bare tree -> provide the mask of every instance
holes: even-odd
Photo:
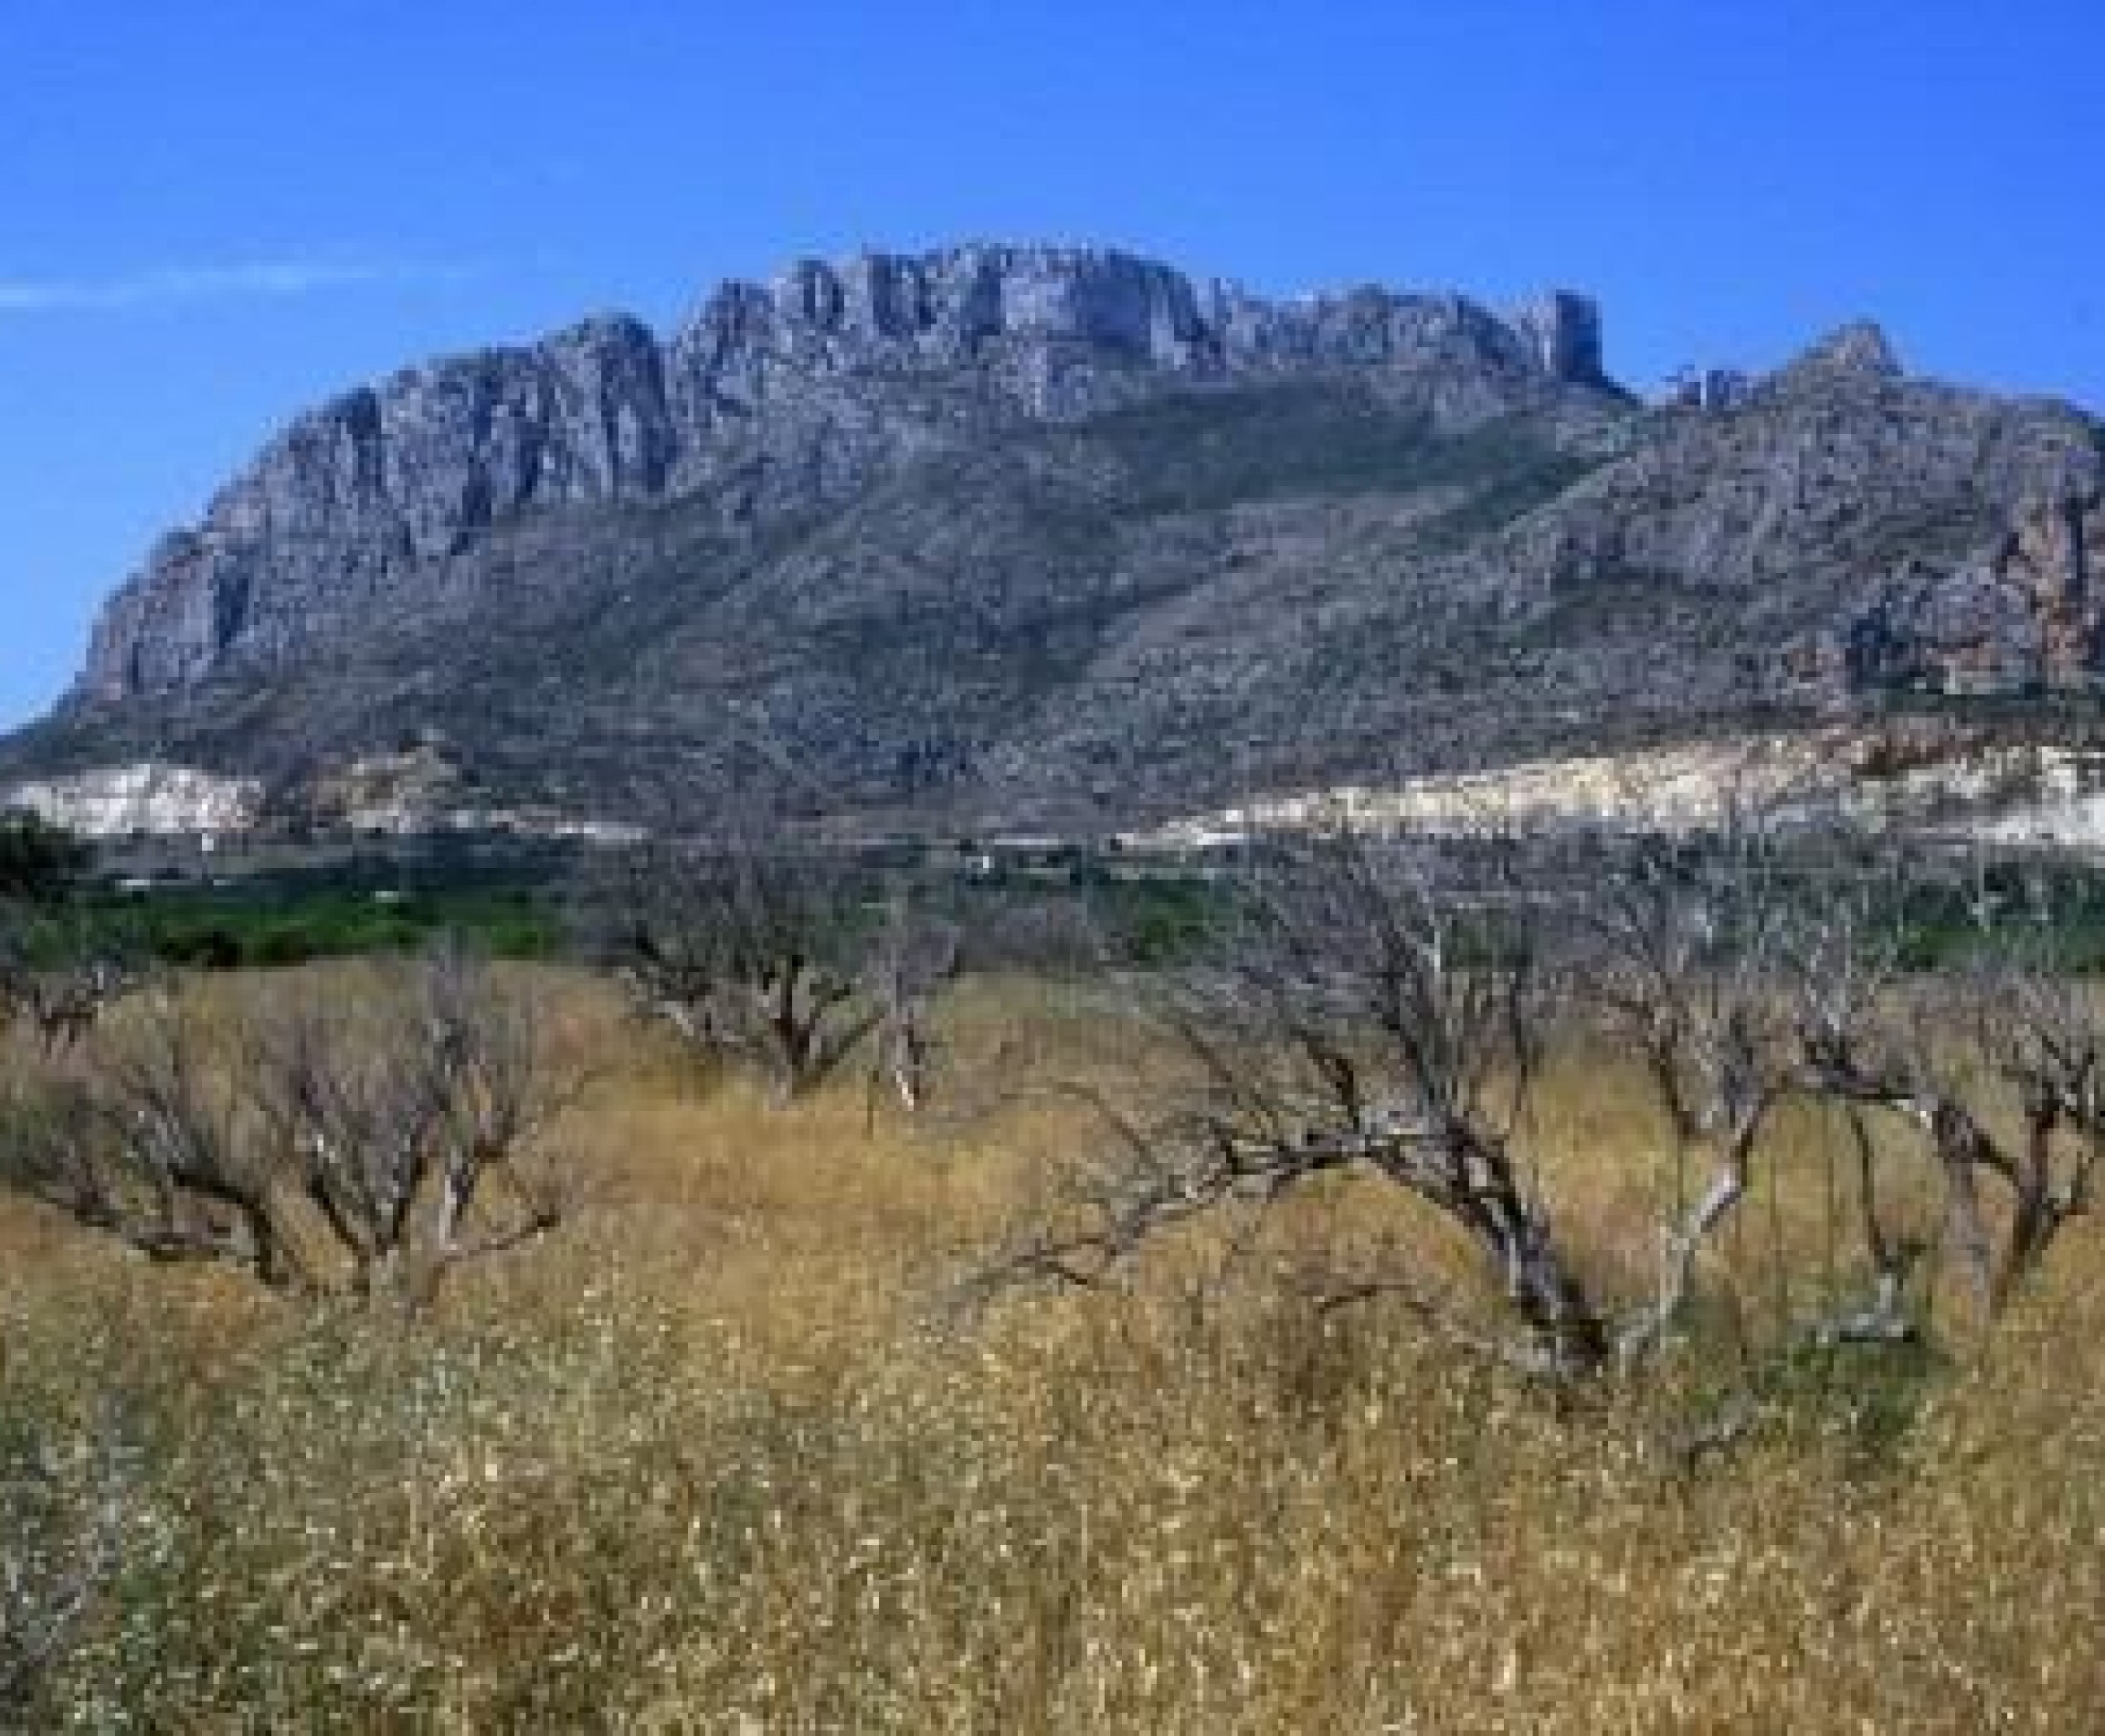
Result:
[[[2065,1224],[2090,1209],[2105,1133],[2105,1019],[2089,987],[2057,969],[2049,954],[2057,924],[2037,893],[2025,910],[1989,899],[1982,856],[1970,859],[1971,885],[1934,884],[1920,857],[1824,832],[1783,833],[1759,822],[1691,847],[1638,843],[1603,884],[1592,912],[1606,946],[1590,971],[1590,986],[1645,1050],[1678,1138],[1710,1141],[1717,1159],[1712,1181],[1666,1237],[1665,1276],[1649,1332],[1665,1332],[1686,1297],[1697,1251],[1745,1200],[1760,1149],[1760,1120],[1786,1098],[1823,1105],[1846,1122],[1853,1161],[1854,1217],[1829,1226],[1869,1274],[1869,1291],[1797,1325],[1798,1336],[1824,1342],[1908,1339],[1923,1329],[1909,1301],[1909,1286],[1939,1249],[1956,1259],[1990,1312],[2001,1310],[2037,1268]],[[1900,943],[1910,909],[1930,901],[1963,908],[1974,929],[1970,955],[1955,966],[1903,971]],[[1941,1235],[1894,1229],[1883,1202],[1903,1190],[1889,1170],[1911,1159],[1909,1141],[1881,1153],[1866,1116],[1899,1123],[1942,1202]],[[2008,1119],[2021,1129],[2014,1139],[1996,1131]]]
[[[1812,1035],[1803,1066],[1804,1088],[1835,1102],[1882,1112],[1916,1132],[1933,1165],[1947,1208],[1945,1240],[1991,1312],[2002,1309],[2039,1266],[2065,1225],[2091,1210],[2100,1154],[2105,1152],[2105,1025],[2092,989],[2015,949],[1985,955],[1878,1001],[1845,1005]],[[2015,1112],[2015,1138],[1997,1133],[1995,1112],[1998,1095]]]
[[[236,1070],[228,1066],[206,1021],[187,1005],[169,997],[157,1001],[84,1066],[28,1079],[13,1102],[0,1146],[11,1184],[162,1261],[217,1260],[247,1267],[272,1285],[290,1283],[298,1276],[272,1205],[271,1184],[250,1131],[250,1117]]]
[[[1522,903],[1470,905],[1456,896],[1439,855],[1340,831],[1316,840],[1279,840],[1258,851],[1243,888],[1239,933],[1213,962],[1180,976],[1163,1015],[1187,1076],[1173,1106],[1146,1120],[1111,1116],[1118,1149],[1076,1227],[1036,1235],[1018,1254],[1019,1268],[1092,1284],[1163,1227],[1240,1201],[1265,1207],[1321,1173],[1356,1170],[1403,1191],[1467,1238],[1512,1310],[1518,1332],[1475,1325],[1423,1270],[1390,1270],[1342,1287],[1332,1297],[1396,1295],[1450,1335],[1530,1371],[1565,1380],[1599,1371],[1612,1360],[1611,1327],[1568,1254],[1518,1134],[1556,994]]]
[[[1760,832],[1729,828],[1721,838],[1693,842],[1645,839],[1625,852],[1601,851],[1593,885],[1578,907],[1579,962],[1591,1004],[1639,1053],[1673,1138],[1673,1201],[1661,1231],[1657,1282],[1651,1304],[1634,1310],[1617,1335],[1617,1357],[1625,1367],[1657,1350],[1687,1308],[1701,1253],[1749,1195],[1761,1130],[1785,1087],[1775,969],[1782,943],[1775,901],[1768,895],[1772,867]],[[1699,1189],[1693,1187],[1690,1166],[1700,1161],[1708,1171]]]
[[[1588,863],[1587,893],[1575,905],[1582,1001],[1641,1054],[1674,1140],[1673,1204],[1661,1226],[1658,1277],[1652,1303],[1625,1318],[1617,1344],[1624,1366],[1657,1350],[1687,1313],[1702,1256],[1749,1199],[1766,1154],[1763,1135],[1775,1110],[1788,1099],[1819,1095],[1806,1064],[1825,1032],[1883,1004],[1896,979],[1896,956],[1878,859],[1823,831],[1782,831],[1761,814],[1740,809],[1700,838],[1632,838],[1598,850]],[[1784,1324],[1799,1339],[1888,1341],[1914,1335],[1901,1303],[1920,1247],[1888,1233],[1879,1216],[1874,1146],[1857,1138],[1860,1244],[1874,1275],[1870,1297],[1838,1303],[1830,1313]]]
[[[923,921],[905,899],[894,899],[883,922],[873,927],[853,864],[836,853],[744,839],[708,848],[664,847],[634,854],[600,924],[614,961],[642,1007],[697,1053],[746,1065],[767,1081],[778,1104],[812,1092],[874,1039],[873,1078],[888,1077],[906,1107],[917,1106],[927,1088],[929,997],[956,964],[956,940],[946,927]]]
[[[480,965],[444,948],[356,997],[298,994],[228,1028],[192,999],[159,993],[110,1041],[17,1101],[0,1130],[0,1148],[14,1184],[160,1260],[211,1260],[238,1265],[270,1286],[319,1292],[347,1281],[362,1294],[422,1303],[460,1262],[516,1246],[556,1227],[566,1205],[562,1172],[534,1148],[568,1094],[537,1034],[529,1004]]]
[[[1261,1208],[1323,1172],[1352,1170],[1399,1187],[1467,1240],[1508,1307],[1507,1330],[1474,1323],[1422,1256],[1331,1289],[1329,1298],[1395,1296],[1454,1337],[1526,1369],[1564,1380],[1648,1365],[1680,1339],[1704,1281],[1708,1256],[1782,1158],[1768,1129],[1784,1102],[1820,1106],[1847,1135],[1853,1176],[1834,1159],[1821,1240],[1828,1268],[1817,1308],[1793,1302],[1789,1268],[1815,1251],[1777,1247],[1779,1344],[1911,1343],[1926,1329],[1916,1282],[1940,1246],[1958,1258],[1992,1310],[2007,1302],[2068,1222],[2091,1209],[2105,1138],[2105,1018],[2089,989],[2005,951],[1959,972],[1905,973],[1899,943],[1909,892],[1889,856],[1816,830],[1741,816],[1703,840],[1629,839],[1562,852],[1477,845],[1467,856],[1342,831],[1265,845],[1240,886],[1241,931],[1220,958],[1178,978],[1164,1021],[1183,1079],[1144,1116],[1105,1106],[1111,1153],[1084,1200],[1019,1249],[1009,1268],[1093,1285],[1165,1228],[1245,1201]],[[1675,1175],[1648,1292],[1618,1298],[1568,1242],[1539,1179],[1546,1130],[1522,1113],[1545,1045],[1581,1018],[1603,1022],[1643,1061],[1673,1135]],[[1892,1201],[1928,1178],[1941,1194],[1947,1228],[1940,1238],[1893,1223]],[[1874,1139],[1867,1117],[1884,1114],[1915,1131],[1928,1165],[1903,1180],[1909,1146]],[[2017,1110],[2018,1138],[1999,1135],[1998,1093]]]
[[[875,1011],[868,1096],[873,1116],[878,1096],[888,1086],[903,1107],[918,1111],[929,1098],[935,1048],[930,1003],[939,986],[956,974],[960,944],[954,926],[923,916],[903,893],[888,900],[884,921],[871,945],[862,973],[862,982]]]
[[[551,1069],[527,1001],[498,986],[488,970],[452,947],[442,947],[421,961],[403,992],[354,1005],[308,997],[250,1035],[247,1063],[271,1168],[327,1229],[329,1243],[361,1294],[428,1295],[452,1265],[520,1245],[557,1227],[568,1201],[561,1176],[532,1160],[532,1144],[569,1098],[572,1085]]]

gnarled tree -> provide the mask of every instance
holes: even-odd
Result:
[[[1823,1028],[1883,1005],[1897,978],[1893,891],[1878,853],[1821,828],[1787,831],[1743,810],[1701,836],[1598,841],[1584,863],[1585,891],[1572,905],[1580,1004],[1640,1054],[1674,1142],[1673,1206],[1661,1225],[1657,1286],[1651,1304],[1630,1313],[1619,1332],[1619,1356],[1625,1367],[1659,1349],[1682,1322],[1695,1292],[1698,1264],[1751,1197],[1760,1170],[1776,1160],[1764,1135],[1783,1103],[1820,1096],[1805,1064]],[[1924,1246],[1888,1231],[1881,1217],[1874,1147],[1857,1125],[1855,1223],[1827,1224],[1829,1246],[1854,1239],[1871,1274],[1868,1296],[1835,1300],[1828,1311],[1784,1324],[1797,1341],[1896,1341],[1915,1336],[1904,1296]]]
[[[1184,1063],[1173,1106],[1144,1120],[1116,1117],[1119,1149],[1077,1226],[1035,1236],[1017,1255],[1021,1268],[1091,1284],[1164,1226],[1237,1201],[1266,1205],[1322,1173],[1356,1170],[1407,1192],[1466,1238],[1510,1305],[1517,1332],[1473,1326],[1423,1271],[1395,1269],[1350,1286],[1351,1295],[1396,1295],[1450,1333],[1530,1371],[1563,1379],[1598,1372],[1612,1358],[1611,1325],[1571,1258],[1518,1135],[1557,990],[1516,883],[1503,876],[1498,904],[1458,897],[1451,861],[1342,831],[1320,839],[1275,841],[1257,852],[1243,883],[1235,936],[1210,963],[1178,975],[1161,1016]]]
[[[2067,977],[2020,948],[1984,953],[1953,971],[1902,985],[1882,1001],[1842,1005],[1810,1032],[1801,1070],[1804,1088],[1840,1104],[1881,1112],[1913,1131],[1935,1172],[1946,1206],[1945,1242],[1991,1313],[2005,1307],[2041,1265],[2066,1225],[2092,1210],[2100,1159],[2105,1152],[2105,1023],[2093,986]]]
[[[2105,1019],[2089,990],[2004,950],[1993,963],[1911,976],[1899,967],[1909,891],[1891,857],[1805,826],[1741,819],[1704,840],[1594,840],[1588,847],[1442,849],[1340,831],[1265,843],[1239,884],[1242,916],[1232,944],[1205,966],[1176,976],[1163,1019],[1179,1060],[1178,1084],[1150,1079],[1151,1111],[1110,1113],[1113,1153],[1074,1212],[1031,1237],[1008,1267],[1095,1284],[1161,1230],[1244,1200],[1264,1206],[1321,1174],[1349,1170],[1401,1189],[1470,1245],[1507,1307],[1505,1328],[1470,1318],[1421,1256],[1342,1286],[1334,1296],[1397,1296],[1457,1339],[1560,1381],[1649,1365],[1681,1339],[1704,1283],[1707,1259],[1788,1149],[1770,1133],[1782,1104],[1814,1104],[1847,1127],[1856,1171],[1847,1190],[1830,1184],[1820,1238],[1832,1281],[1816,1311],[1780,1310],[1780,1344],[1901,1343],[1921,1336],[1920,1278],[1939,1246],[1958,1257],[1992,1310],[2013,1296],[2068,1223],[2090,1209],[2105,1134]],[[1639,1295],[1615,1294],[1603,1264],[1573,1246],[1539,1178],[1559,1131],[1523,1113],[1543,1052],[1555,1040],[1603,1024],[1643,1061],[1670,1127],[1677,1163],[1653,1279]],[[1927,1182],[1944,1201],[1942,1237],[1894,1227],[1890,1201]],[[1878,1112],[1916,1130],[1922,1166],[1906,1142],[1875,1141],[1863,1117]],[[1998,1095],[2017,1111],[2019,1135],[2001,1135]],[[1815,1251],[1777,1249],[1782,1266]]]
[[[907,1108],[917,1106],[927,1088],[929,999],[955,965],[957,947],[947,927],[923,920],[904,900],[894,899],[882,921],[872,921],[863,874],[843,855],[806,846],[744,839],[709,847],[664,846],[631,854],[618,884],[598,894],[600,943],[642,1006],[698,1053],[746,1065],[767,1082],[777,1104],[812,1092],[868,1043],[875,1048],[873,1078],[888,1078]]]
[[[563,1218],[568,1190],[560,1159],[541,1136],[569,1095],[521,991],[449,947],[343,995],[302,985],[229,1022],[193,998],[161,992],[73,1060],[18,1094],[0,1126],[0,1156],[14,1184],[159,1260],[230,1263],[274,1287],[318,1291],[342,1286],[420,1304],[459,1263],[515,1246],[552,1230]]]

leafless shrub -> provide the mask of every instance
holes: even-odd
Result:
[[[295,1276],[270,1200],[271,1183],[250,1132],[252,1120],[238,1081],[205,1021],[175,998],[161,998],[82,1066],[32,1077],[18,1088],[6,1119],[4,1149],[10,1183],[160,1261],[217,1260],[245,1266],[272,1284],[290,1283]]]
[[[451,1266],[535,1240],[561,1223],[568,1188],[561,1172],[534,1159],[534,1141],[566,1102],[573,1085],[551,1069],[528,1002],[497,987],[487,970],[455,948],[443,947],[421,962],[403,994],[354,1006],[309,998],[250,1037],[247,1063],[271,1168],[328,1233],[328,1246],[361,1294],[429,1294]]]
[[[926,1013],[930,996],[956,967],[956,933],[920,916],[904,898],[894,898],[873,932],[862,907],[862,883],[851,863],[816,849],[741,841],[706,849],[662,848],[632,855],[619,890],[601,894],[603,943],[643,1008],[699,1053],[747,1066],[767,1081],[778,1104],[804,1096],[831,1077],[867,1043],[874,1044],[872,1080],[888,1079],[905,1107],[917,1107],[926,1096],[930,1051]]]
[[[2091,986],[2068,978],[2021,947],[1982,956],[1927,980],[1915,981],[1883,1002],[1841,1005],[1808,1043],[1802,1075],[1804,1088],[1834,1101],[1885,1113],[1915,1131],[1940,1180],[1946,1205],[1946,1241],[1990,1311],[2001,1310],[2036,1270],[2066,1223],[2091,1210],[2100,1155],[2105,1147],[2105,1023]],[[2015,1133],[1998,1132],[1998,1107],[2014,1108]]]
[[[862,974],[862,983],[875,1011],[868,1094],[873,1113],[878,1094],[887,1086],[908,1111],[920,1110],[929,1096],[936,1042],[930,1016],[932,996],[957,969],[960,939],[955,926],[920,916],[905,895],[895,895],[887,902],[884,919],[871,946]]]
[[[57,970],[26,973],[19,985],[20,1006],[35,1025],[47,1054],[58,1054],[79,1044],[114,1005],[147,986],[149,975],[136,967],[111,958],[93,958]]]
[[[19,1094],[0,1128],[0,1146],[13,1183],[156,1259],[226,1262],[274,1287],[321,1292],[347,1281],[361,1294],[423,1302],[460,1262],[516,1246],[555,1227],[565,1212],[566,1179],[535,1145],[568,1093],[538,1038],[530,1003],[458,951],[442,948],[356,997],[298,990],[233,1023],[216,1021],[196,1000],[161,992],[77,1064]]]
[[[1396,1270],[1348,1286],[1349,1295],[1395,1294],[1449,1333],[1528,1370],[1561,1378],[1599,1370],[1612,1352],[1607,1323],[1560,1241],[1517,1134],[1546,1033],[1555,987],[1518,905],[1494,923],[1458,901],[1439,855],[1342,831],[1317,841],[1283,840],[1253,856],[1237,937],[1210,965],[1179,975],[1163,1018],[1190,1074],[1177,1102],[1145,1119],[1110,1117],[1120,1148],[1077,1231],[1039,1236],[1019,1253],[1018,1267],[1090,1284],[1166,1225],[1238,1201],[1264,1206],[1322,1173],[1353,1169],[1379,1176],[1428,1206],[1475,1246],[1518,1319],[1517,1335],[1473,1327],[1425,1274]]]
[[[60,912],[37,909],[0,897],[0,1033],[17,1024],[32,1028],[47,1054],[57,1054],[77,1044],[112,1006],[148,987],[152,973],[138,962],[109,950],[84,925],[74,921],[69,933]],[[38,963],[37,930],[71,956],[61,965]]]
[[[1261,1208],[1323,1172],[1352,1170],[1397,1186],[1465,1239],[1508,1307],[1507,1329],[1474,1325],[1422,1255],[1331,1288],[1326,1300],[1396,1296],[1454,1338],[1560,1381],[1651,1365],[1682,1336],[1714,1249],[1780,1152],[1768,1130],[1786,1101],[1824,1106],[1849,1137],[1851,1186],[1830,1185],[1822,1243],[1867,1279],[1859,1291],[1836,1283],[1812,1314],[1782,1313],[1780,1346],[1912,1343],[1923,1334],[1919,1279],[1940,1247],[1958,1258],[1992,1311],[2009,1300],[2068,1222],[2090,1209],[2105,1134],[2105,1018],[2090,990],[2007,948],[1961,970],[1909,975],[1899,968],[1907,878],[1889,853],[1752,816],[1698,840],[1628,839],[1550,852],[1478,843],[1464,856],[1349,831],[1276,842],[1257,852],[1240,889],[1243,916],[1234,942],[1204,968],[1179,976],[1165,1019],[1186,1077],[1180,1093],[1134,1110],[1105,1106],[1111,1156],[1074,1208],[1029,1237],[1004,1269],[1093,1285],[1168,1226],[1247,1201]],[[1603,1024],[1642,1059],[1675,1140],[1675,1174],[1647,1295],[1606,1295],[1564,1233],[1539,1181],[1546,1130],[1521,1113],[1546,1044],[1575,1018]],[[1946,1211],[1941,1240],[1895,1228],[1887,1214],[1907,1153],[1873,1139],[1866,1116],[1890,1115],[1914,1129]],[[2017,1107],[2018,1135],[1998,1134],[1997,1093]]]

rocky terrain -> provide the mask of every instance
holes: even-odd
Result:
[[[1593,304],[1561,293],[1502,314],[1461,297],[1364,289],[1282,303],[1115,251],[979,246],[791,267],[768,285],[726,284],[665,337],[626,317],[597,318],[541,342],[412,367],[299,418],[112,597],[69,702],[0,747],[0,785],[191,773],[257,789],[257,819],[534,812],[644,823],[757,796],[869,825],[1133,827],[1264,796],[1700,745],[1918,704],[1996,705],[2083,732],[2105,653],[2105,450],[2097,424],[2070,406],[1969,391],[1909,376],[1875,327],[1848,327],[1770,377],[1649,406],[1611,382]]]

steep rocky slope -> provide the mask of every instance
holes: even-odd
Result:
[[[1367,291],[1277,304],[1115,252],[984,247],[793,268],[769,286],[726,285],[665,342],[631,320],[598,319],[538,344],[412,368],[298,419],[111,600],[74,698],[52,720],[0,746],[0,780],[152,758],[261,779],[279,809],[297,808],[359,761],[415,750],[433,801],[640,818],[750,788],[873,823],[1100,825],[1169,814],[1258,791],[1688,739],[1846,706],[1891,690],[2083,691],[2105,660],[2094,548],[2105,545],[2099,430],[2068,406],[1991,397],[1908,378],[1874,329],[1849,328],[1725,408],[1645,408],[1607,381],[1592,305],[1561,294],[1504,316],[1460,298]]]

